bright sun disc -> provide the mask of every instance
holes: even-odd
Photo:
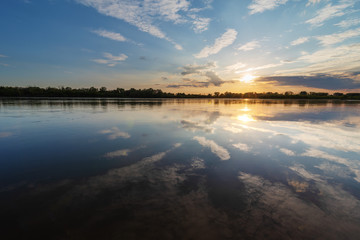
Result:
[[[250,74],[246,74],[248,75],[244,75],[240,80],[240,81],[245,83],[249,83],[253,82],[253,80],[257,77]]]

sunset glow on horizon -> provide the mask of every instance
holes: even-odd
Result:
[[[0,41],[0,86],[30,86],[49,87],[67,86],[75,88],[89,87],[126,88],[152,88],[170,92],[201,93],[228,92],[284,92],[288,91],[341,92],[360,92],[360,20],[359,16],[360,4],[359,0],[308,0],[304,1],[278,0],[259,1],[217,0],[71,0],[67,1],[53,0],[5,0],[0,3],[0,24],[2,31]]]

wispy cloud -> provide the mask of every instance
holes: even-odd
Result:
[[[307,2],[306,6],[314,5],[322,1],[323,0],[308,0],[308,4]]]
[[[4,138],[12,136],[14,134],[11,132],[0,132],[0,138]]]
[[[245,44],[238,48],[238,50],[245,51],[249,51],[254,49],[259,48],[261,47],[259,43],[259,42],[254,40],[254,41],[249,42]]]
[[[282,63],[278,63],[274,64],[273,63],[260,66],[256,67],[252,67],[242,70],[238,70],[234,73],[241,73],[255,71],[265,69],[277,67],[281,66],[285,64],[283,61]]]
[[[199,142],[200,145],[210,148],[211,152],[212,152],[216,155],[222,160],[228,160],[230,159],[230,155],[228,151],[224,148],[218,145],[218,144],[211,140],[209,140],[203,137],[197,136],[196,135],[193,139]]]
[[[347,28],[358,25],[360,24],[360,18],[351,18],[353,19],[349,19],[343,20],[340,22],[336,24],[333,25],[337,26],[344,28]]]
[[[1,63],[0,61],[0,66],[9,67],[10,65],[5,63]]]
[[[126,60],[128,57],[128,56],[124,54],[120,54],[119,56],[115,56],[110,53],[105,53],[102,55],[106,58],[104,59],[95,59],[91,60],[93,61],[100,64],[105,64],[111,67],[113,67],[117,65],[119,63]]]
[[[123,150],[119,150],[111,152],[105,154],[105,157],[109,158],[113,158],[123,156],[127,156],[131,151],[131,149],[121,149]]]
[[[165,39],[173,44],[175,48],[180,50],[183,48],[172,39],[165,34],[155,23],[158,20],[172,22],[175,24],[186,23],[191,22],[194,26],[194,31],[199,32],[205,31],[210,21],[210,19],[198,17],[193,11],[189,16],[180,14],[180,12],[186,13],[187,12],[191,12],[189,0],[179,0],[175,1],[163,0],[148,0],[144,1],[134,0],[88,0],[76,0],[80,3],[86,6],[94,8],[100,13],[109,16],[117,18],[125,21],[132,25],[136,26],[139,30],[150,34],[161,39]]]
[[[360,44],[351,44],[335,47],[329,47],[316,51],[313,53],[304,53],[303,56],[299,57],[297,61],[309,64],[303,67],[289,69],[285,69],[275,72],[276,74],[287,75],[290,73],[293,75],[316,74],[321,74],[325,73],[330,74],[341,74],[358,71],[359,64],[360,58]],[[327,86],[326,82],[324,86]]]
[[[302,44],[309,41],[309,37],[301,37],[291,42],[291,45],[294,46]]]
[[[0,58],[6,58],[8,56],[0,54]]]
[[[126,38],[119,33],[107,31],[108,30],[93,30],[95,31],[91,31],[94,33],[105,38],[106,38],[117,41],[123,42],[127,40]]]
[[[346,14],[344,10],[354,5],[354,1],[348,0],[344,0],[346,1],[340,1],[340,4],[336,5],[333,5],[330,3],[323,8],[317,11],[315,15],[317,15],[316,16],[306,21],[306,23],[308,23],[316,27],[322,26],[324,23],[326,21],[333,18],[342,16]]]
[[[271,10],[276,8],[281,5],[285,4],[288,1],[286,0],[253,0],[251,4],[248,7],[249,10],[250,8],[250,15],[257,13],[261,13],[267,10]]]
[[[126,132],[121,131],[116,127],[112,127],[114,128],[102,130],[98,133],[103,134],[104,134],[108,136],[108,139],[113,140],[117,139],[118,138],[130,138],[130,134]]]
[[[356,29],[348,30],[344,32],[331,34],[329,35],[325,35],[316,37],[316,39],[320,41],[322,45],[326,46],[338,43],[343,41],[347,39],[355,37],[360,36],[360,28],[358,28]]]
[[[247,65],[241,62],[237,62],[239,63],[236,63],[232,65],[227,66],[226,69],[230,71],[235,71],[243,68],[247,66]]]
[[[237,31],[233,29],[228,29],[222,36],[216,39],[214,45],[210,46],[207,46],[201,50],[199,54],[193,55],[197,58],[205,58],[211,55],[215,54],[219,52],[224,48],[232,44],[236,39],[237,35]]]

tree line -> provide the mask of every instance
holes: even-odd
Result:
[[[60,87],[56,88],[52,87],[43,88],[37,87],[16,87],[0,86],[0,97],[38,97],[51,98],[56,97],[67,98],[77,97],[84,98],[250,98],[291,99],[345,99],[360,100],[360,93],[341,93],[339,92],[331,94],[323,92],[310,92],[302,91],[296,94],[290,91],[284,93],[272,92],[267,92],[259,93],[255,92],[239,93],[226,92],[224,93],[216,92],[212,94],[197,94],[175,93],[168,93],[158,89],[154,89],[150,88],[146,89],[135,89],[133,88],[126,90],[122,88],[117,88],[113,90],[108,90],[106,87],[96,88],[95,87],[74,89],[69,87]]]

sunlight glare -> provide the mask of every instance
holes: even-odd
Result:
[[[250,74],[247,74],[243,76],[240,80],[241,82],[248,83],[252,83],[257,76],[254,76]]]
[[[243,122],[245,123],[255,121],[255,120],[251,115],[247,114],[245,114],[237,116],[237,118],[238,120]]]

